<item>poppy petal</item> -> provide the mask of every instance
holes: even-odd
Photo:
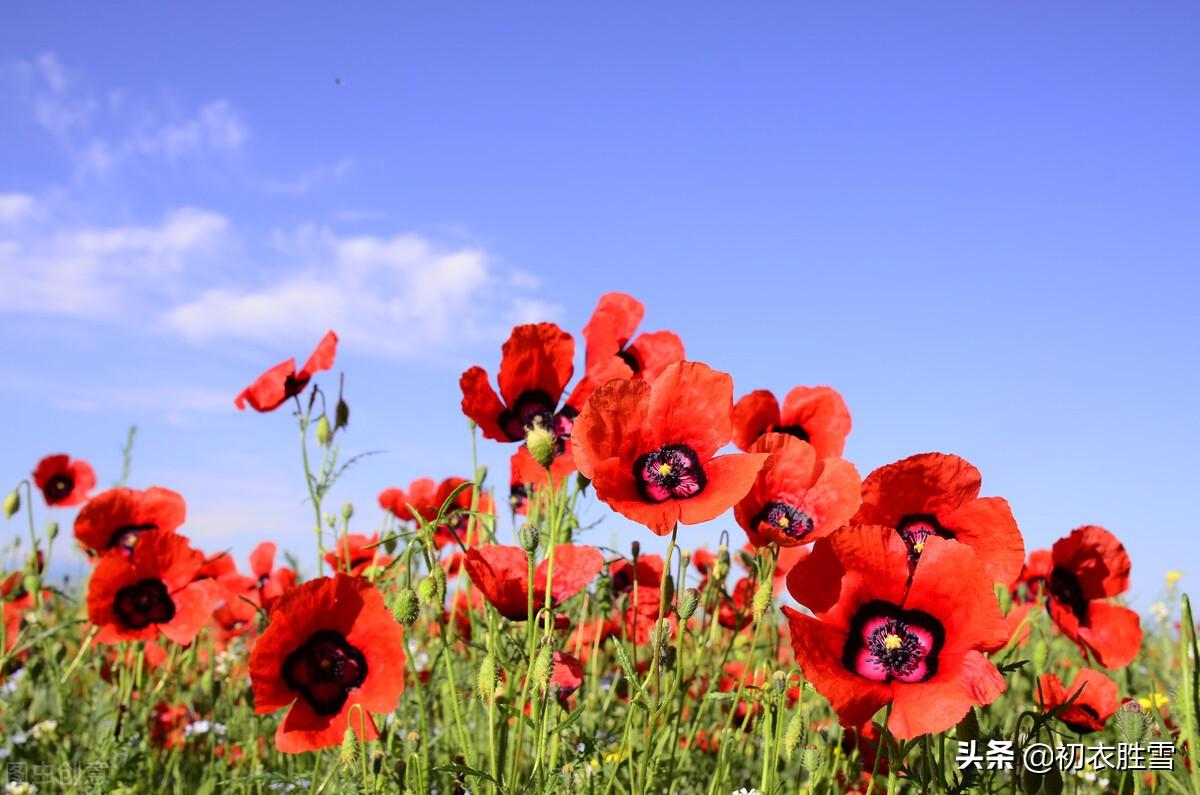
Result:
[[[745,453],[733,453],[715,457],[706,462],[703,466],[707,482],[705,488],[693,497],[679,501],[679,521],[683,524],[696,524],[714,519],[726,512],[745,496],[753,485],[756,477],[769,457],[765,454]]]
[[[973,548],[992,581],[1001,583],[1007,587],[1013,584],[1019,576],[1025,559],[1024,541],[1008,503],[1005,499],[998,497],[987,497],[969,501],[941,518],[944,528],[953,533],[955,539]]]
[[[570,335],[551,322],[516,326],[502,348],[502,359],[498,377],[499,392],[508,406],[513,407],[524,392],[536,390],[545,393],[551,403],[556,407],[573,372],[574,340]]]
[[[460,379],[460,385],[463,396],[461,406],[463,413],[476,423],[484,437],[496,441],[505,442],[516,441],[501,429],[499,419],[506,410],[498,395],[489,383],[487,373],[480,367],[474,366],[463,373]]]
[[[780,424],[780,410],[778,402],[772,393],[766,390],[757,390],[740,398],[735,405],[732,414],[733,442],[741,450],[748,451],[758,438]]]
[[[655,447],[671,444],[684,444],[692,448],[702,462],[711,458],[730,441],[732,432],[733,381],[729,375],[715,370],[700,362],[679,362],[668,366],[655,382],[651,390],[647,420],[654,436]]]
[[[785,606],[782,610],[788,622],[792,646],[797,662],[815,689],[830,702],[843,725],[860,725],[869,720],[891,700],[891,691],[888,686],[857,676],[845,668],[841,662],[848,635],[837,628]]]

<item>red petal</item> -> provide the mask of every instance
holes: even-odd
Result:
[[[782,610],[788,622],[791,641],[796,660],[807,678],[818,692],[826,698],[837,713],[841,723],[846,726],[859,725],[869,720],[892,699],[890,687],[859,677],[846,669],[841,660],[848,636],[844,631],[785,606]]]
[[[780,411],[778,403],[773,394],[766,390],[756,390],[738,400],[732,412],[733,442],[740,449],[748,451],[758,438],[780,424]]]
[[[689,499],[679,500],[679,521],[683,524],[696,524],[714,519],[726,512],[745,496],[752,486],[756,477],[768,458],[767,454],[735,453],[715,457],[702,465],[707,479],[705,488],[697,495]]]
[[[517,547],[494,545],[473,547],[467,551],[464,566],[472,582],[496,608],[502,615],[511,620],[525,620],[528,614],[528,560],[525,552]]]
[[[1112,533],[1100,526],[1085,526],[1075,529],[1071,534],[1055,543],[1052,551],[1054,564],[1070,571],[1078,578],[1086,599],[1099,599],[1124,593],[1129,588],[1130,559],[1124,547]]]
[[[1138,614],[1132,610],[1123,606],[1101,602],[1090,602],[1086,621],[1081,623],[1078,630],[1079,640],[1091,651],[1102,666],[1111,669],[1123,668],[1131,663],[1137,656],[1143,637]]]
[[[601,296],[590,319],[583,329],[583,335],[586,341],[586,368],[589,372],[598,364],[603,365],[607,359],[616,356],[632,337],[644,314],[644,305],[632,296],[617,292],[610,292]]]
[[[555,607],[582,590],[597,576],[603,566],[603,556],[598,549],[588,546],[579,546],[568,544],[558,544],[555,549],[555,555],[551,596]],[[549,569],[549,558],[541,560],[535,571],[535,599],[539,605],[545,602],[546,579]]]
[[[639,335],[625,350],[626,355],[636,361],[639,367],[636,375],[652,384],[670,364],[683,361],[685,357],[684,345],[678,335],[669,331],[658,331]]]
[[[956,540],[972,547],[991,580],[1001,583],[1007,587],[1012,585],[1020,574],[1025,558],[1024,541],[1007,501],[999,497],[988,497],[969,501],[954,511],[940,518],[944,528],[952,532]]]
[[[296,375],[294,359],[288,359],[278,364],[261,375],[235,398],[235,405],[240,410],[244,410],[246,402],[258,412],[267,412],[278,408],[288,397],[286,386],[288,379]]]
[[[360,741],[377,739],[378,732],[370,715],[358,709],[353,710],[353,718],[350,719],[351,708],[357,701],[351,696],[337,715],[323,716],[316,713],[304,698],[298,698],[278,727],[275,737],[277,749],[285,753],[300,753],[340,745],[348,728],[352,728]]]
[[[785,398],[782,407],[780,423],[785,426],[798,426],[803,428],[821,458],[843,455],[845,440],[851,429],[851,417],[845,402],[837,391],[827,386],[807,387],[799,386],[792,389]]]
[[[919,557],[907,596],[903,603],[905,609],[923,611],[937,618],[946,630],[943,654],[971,649],[995,650],[1005,645],[1011,635],[1001,613],[993,584],[971,548],[958,542],[931,536]]]
[[[297,380],[306,381],[318,372],[330,369],[334,363],[338,338],[331,329],[320,341],[301,370],[297,375]]]
[[[879,468],[870,473],[862,485],[862,506],[854,518],[855,523],[877,524],[895,527],[905,515],[926,514],[942,517],[978,496],[981,480],[978,470],[959,456],[936,453],[927,453],[913,456]]]
[[[732,379],[727,373],[719,372],[700,362],[678,362],[667,367],[652,386],[647,421],[654,438],[654,448],[670,444],[685,444],[693,449],[701,461],[709,460],[730,441],[732,432]]]
[[[892,685],[894,696],[888,727],[896,738],[906,740],[926,734],[933,734],[945,731],[960,721],[974,705],[986,705],[995,700],[1006,688],[1004,680],[993,664],[977,651],[955,654],[940,654],[938,674],[926,682],[910,684],[896,683]]]
[[[575,421],[572,430],[572,444],[575,463],[581,473],[592,480],[596,480],[595,467],[607,459],[620,459],[628,463],[629,477],[632,481],[632,467],[638,456],[650,450],[653,443],[646,428],[651,396],[651,387],[641,380],[616,380],[609,382],[594,392]]]
[[[499,424],[499,418],[507,410],[488,381],[487,372],[476,365],[464,372],[460,379],[460,385],[463,396],[461,406],[463,413],[475,422],[486,439],[503,442],[516,441],[502,430]]]
[[[570,335],[551,322],[517,326],[513,329],[510,337],[502,347],[502,358],[498,379],[500,393],[508,406],[512,407],[525,391],[539,390],[545,393],[555,408],[573,372],[574,340]]]

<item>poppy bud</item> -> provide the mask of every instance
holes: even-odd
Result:
[[[316,426],[316,438],[319,444],[326,447],[332,442],[332,430],[327,417],[323,414],[319,419]]]
[[[41,586],[40,579],[37,574],[27,574],[23,577],[22,586],[27,594],[34,594],[38,592]]]
[[[532,672],[532,679],[539,689],[544,691],[548,685],[553,671],[553,653],[551,648],[548,644],[541,646],[534,662]]]
[[[1024,769],[1021,774],[1020,778],[1022,791],[1026,795],[1035,795],[1041,790],[1043,782],[1043,776],[1040,772],[1036,772],[1028,769]]]
[[[53,541],[58,536],[60,528],[58,521],[51,521],[47,528],[47,535],[49,540]]]
[[[527,554],[531,556],[537,551],[540,541],[540,535],[537,527],[529,523],[525,523],[520,528],[518,532],[518,538],[520,546]]]
[[[977,717],[972,707],[957,725],[957,739],[961,742],[967,742],[974,741],[979,739],[980,729]]]
[[[723,581],[729,572],[731,563],[729,550],[726,545],[721,545],[718,550],[717,561],[715,569],[715,574],[718,581]]]
[[[1034,646],[1032,656],[1032,662],[1034,670],[1040,672],[1044,670],[1048,656],[1048,647],[1046,643],[1043,639],[1039,639]]]
[[[681,620],[686,621],[690,619],[698,607],[700,599],[700,592],[695,588],[689,588],[685,591],[679,606],[678,610]]]
[[[344,522],[349,522],[353,515],[354,511],[352,503],[348,502],[343,504],[341,511],[341,515]]]
[[[422,604],[443,605],[446,585],[444,569],[439,566],[433,569],[418,585],[417,594]]]
[[[348,725],[343,737],[340,750],[340,759],[343,764],[348,765],[353,765],[356,759],[357,743],[356,735],[353,728]],[[355,717],[352,711],[349,716],[350,721]]]
[[[1120,739],[1126,744],[1133,745],[1139,744],[1145,738],[1149,728],[1148,718],[1137,701],[1128,701],[1116,713],[1114,722]]]
[[[810,771],[818,769],[821,762],[821,755],[819,749],[814,747],[810,747],[805,750],[802,761],[803,768]]]
[[[635,539],[631,544],[631,556],[635,564],[640,554],[640,543]]]
[[[411,626],[417,619],[419,612],[419,604],[417,594],[410,588],[406,587],[401,589],[397,594],[393,609],[393,614],[397,621],[407,626]]]
[[[784,732],[783,741],[785,760],[790,761],[797,746],[803,741],[805,733],[805,723],[802,711],[797,709],[789,720]]]
[[[787,675],[782,671],[775,671],[772,676],[772,685],[778,693],[783,693],[786,691],[787,683]]]
[[[338,401],[335,408],[335,421],[334,425],[336,430],[347,427],[350,414],[350,409],[344,398],[339,397]]]
[[[557,441],[553,432],[546,428],[539,422],[536,422],[528,430],[525,437],[525,444],[531,455],[538,464],[545,468],[549,468],[554,460],[557,450]]]
[[[497,681],[495,662],[491,654],[487,654],[482,660],[477,675],[477,690],[480,698],[489,703],[494,699]]]
[[[1043,777],[1043,785],[1042,790],[1045,795],[1060,795],[1063,790],[1063,781],[1061,772],[1056,767],[1052,767]]]
[[[475,483],[481,486],[486,480],[488,474],[488,470],[487,466],[482,464],[477,467],[475,474]]]
[[[21,506],[20,497],[18,491],[14,490],[7,495],[3,503],[3,508],[6,520],[10,518],[18,512]]]
[[[756,584],[752,602],[753,615],[756,621],[761,618],[771,605],[773,597],[771,586],[760,584]]]
[[[656,621],[652,639],[656,647],[661,650],[667,647],[669,643],[671,633],[670,622],[665,618]]]

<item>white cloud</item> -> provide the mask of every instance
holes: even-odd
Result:
[[[26,106],[33,120],[61,145],[80,173],[92,176],[108,176],[123,163],[136,158],[157,158],[172,162],[188,157],[225,153],[240,149],[248,138],[248,130],[239,113],[227,99],[209,101],[192,112],[180,112],[174,108],[138,104],[123,91],[111,90],[102,94],[91,90],[52,53],[44,53],[30,59],[11,63],[0,72]]]
[[[0,193],[0,224],[17,222],[30,217],[35,211],[36,203],[33,197],[26,194],[14,193]]]
[[[348,176],[357,166],[356,159],[347,157],[330,164],[316,167],[305,171],[290,179],[262,179],[257,184],[258,188],[269,193],[292,195],[302,195],[310,193],[317,189],[339,181]]]
[[[194,299],[174,307],[165,314],[165,324],[190,340],[237,339],[272,344],[299,334],[314,338],[331,326],[357,347],[389,355],[409,355],[492,334],[498,324],[515,315],[528,315],[535,307],[553,315],[557,308],[512,291],[506,273],[494,266],[482,249],[475,247],[444,247],[416,234],[341,237],[328,230],[306,226],[290,234],[279,234],[275,242],[289,255],[307,264],[259,287],[223,286],[207,290]]]

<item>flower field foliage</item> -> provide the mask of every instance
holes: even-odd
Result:
[[[457,475],[380,485],[379,506],[331,507],[352,426],[344,379],[333,379],[338,339],[329,331],[300,369],[291,359],[264,372],[232,401],[281,423],[290,411],[300,428],[296,487],[312,506],[311,542],[295,557],[264,538],[246,560],[189,542],[186,499],[165,483],[124,484],[102,491],[89,464],[61,453],[38,461],[5,502],[17,565],[3,579],[1,726],[8,792],[333,793],[495,793],[1200,792],[1191,752],[1197,741],[1196,638],[1191,612],[1173,573],[1147,619],[1123,605],[1131,562],[1116,533],[1095,525],[1065,528],[1051,549],[1029,550],[1005,498],[989,495],[976,466],[948,452],[921,453],[863,474],[843,456],[852,413],[837,391],[824,385],[737,394],[730,374],[685,356],[684,343],[672,331],[638,332],[644,307],[630,295],[605,294],[583,330],[585,370],[575,379],[576,339],[551,322],[517,326],[504,344],[495,379],[478,365],[461,376],[464,467]],[[586,503],[603,505],[644,528],[626,549],[607,548],[579,518]],[[56,545],[77,544],[91,562],[87,582],[53,585],[47,573]],[[509,446],[512,467],[499,484],[473,460],[481,444]],[[1034,770],[1026,750],[1043,745],[1055,754],[1082,744],[1088,751],[1081,763]],[[718,546],[698,544],[693,526],[731,514]],[[1153,763],[1130,761],[1130,748],[1154,747]]]

